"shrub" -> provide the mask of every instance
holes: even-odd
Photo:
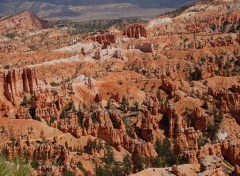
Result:
[[[157,158],[154,160],[155,164],[157,164],[164,167],[169,166],[171,166],[175,164],[179,164],[180,161],[179,160],[177,155],[175,154],[171,148],[171,143],[169,139],[167,138],[165,138],[162,143],[158,140],[157,140],[155,145],[155,149],[157,153],[159,158]]]
[[[113,164],[115,160],[113,150],[112,150],[109,142],[106,142],[105,144],[106,154],[103,159],[104,162],[108,165],[109,165]]]
[[[4,69],[10,69],[10,65],[8,64],[4,66]]]
[[[136,101],[134,104],[136,111],[140,110],[139,109],[139,102]]]
[[[214,120],[214,124],[209,124],[208,127],[207,131],[207,135],[211,140],[215,140],[216,136],[216,134],[218,131],[220,127],[221,122],[222,124],[223,116],[224,116],[221,110],[219,113],[218,113],[216,109],[213,110]]]
[[[97,147],[95,142],[91,140],[88,140],[87,146],[85,148],[85,152],[90,153],[91,153],[92,149],[93,149]]]
[[[208,85],[208,81],[206,79],[203,83],[203,85],[207,86]]]
[[[87,171],[86,170],[83,166],[82,162],[80,160],[77,164],[77,167],[85,174],[83,175],[87,175]]]
[[[32,105],[29,109],[29,113],[34,120],[36,116],[36,114],[35,107],[33,106]]]
[[[142,157],[138,157],[137,159],[133,160],[134,167],[134,171],[137,172],[139,172],[145,169],[144,160],[143,162],[144,158]]]
[[[39,165],[38,161],[37,160],[33,160],[31,163],[31,167],[35,169],[38,169]]]
[[[12,176],[10,175],[19,176],[29,176],[31,175],[31,171],[30,166],[22,163],[17,159],[16,159],[12,161],[7,161],[5,157],[1,156],[0,157],[0,175],[5,176],[3,175],[9,176],[7,175]]]
[[[23,106],[27,106],[28,102],[28,100],[26,96],[27,95],[24,95],[23,100],[20,105]]]
[[[63,173],[63,176],[75,176],[76,175],[73,171],[66,169],[65,169]]]
[[[204,100],[203,105],[201,107],[207,110],[208,108],[209,110],[209,108],[208,104],[206,100]]]
[[[95,168],[97,169],[95,171],[97,176],[109,176],[110,175],[108,170],[107,169],[100,166]]]
[[[121,105],[121,109],[126,112],[128,111],[129,107],[129,103],[126,97],[124,96],[123,96]]]
[[[131,166],[130,168],[131,164],[131,159],[129,154],[128,154],[124,156],[123,161],[123,173],[126,175],[130,175],[131,171]]]
[[[52,82],[49,84],[53,87],[55,87],[59,85],[58,83]]]
[[[158,89],[157,92],[156,96],[159,102],[162,103],[162,101],[163,101],[161,96],[160,89]]]
[[[215,135],[217,131],[216,126],[214,124],[210,123],[208,126],[207,131],[207,137],[208,137],[212,140],[216,139],[215,138]]]

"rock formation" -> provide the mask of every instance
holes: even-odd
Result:
[[[44,24],[33,12],[29,11],[25,11],[25,12],[20,13],[16,15],[12,16],[9,17],[0,21],[0,31],[5,31],[11,29],[18,29],[18,30],[23,28],[27,29],[25,28],[31,29],[35,29],[40,30],[38,29],[43,29],[44,25]]]
[[[165,91],[166,91],[166,92],[172,99],[175,95],[175,91],[177,90],[177,86],[172,84],[169,80],[166,79],[168,78],[163,77],[162,80],[162,84],[161,88]]]
[[[238,88],[234,85],[229,89],[233,91],[234,92],[229,91],[221,90],[223,89],[214,90],[211,88],[208,89],[209,94],[213,96],[214,99],[216,99],[216,105],[222,112],[227,113],[231,113],[233,117],[237,120],[238,123],[240,123],[239,115],[238,117],[239,111],[238,107],[240,100],[240,96],[238,90]]]
[[[92,37],[91,39],[94,41],[98,42],[98,43],[103,45],[102,49],[106,49],[107,47],[108,46],[112,44],[116,43],[116,38],[115,34],[111,33],[104,33],[106,34],[102,34]]]
[[[129,27],[124,30],[123,35],[124,35],[129,38],[135,38],[137,39],[143,37],[147,38],[147,32],[144,26],[139,24],[133,24],[135,25],[130,25]]]
[[[25,68],[22,70],[15,70],[15,69],[7,71],[8,72],[1,73],[1,78],[0,83],[1,81],[4,86],[4,88],[3,92],[6,98],[14,104],[15,104],[15,97],[22,97],[24,93],[29,93],[33,94],[35,89],[38,87],[39,80],[38,80],[36,76],[35,69]]]
[[[194,128],[197,130],[203,131],[207,130],[208,124],[208,118],[204,111],[199,108],[195,108],[191,114],[190,117],[192,119]]]

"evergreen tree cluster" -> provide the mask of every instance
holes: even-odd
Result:
[[[162,142],[159,140],[156,141],[155,145],[155,149],[158,155],[153,161],[152,165],[154,166],[152,167],[169,167],[176,164],[177,166],[181,162],[178,157],[174,152],[172,149],[170,140],[166,137]]]
[[[95,171],[97,176],[125,176],[130,174],[131,172],[131,158],[129,154],[128,154],[123,158],[123,162],[116,161],[114,155],[113,151],[111,148],[109,143],[107,142],[105,145],[105,149],[106,153],[104,157],[102,159],[103,163],[101,166],[97,166]]]
[[[216,135],[219,129],[222,122],[224,116],[222,112],[223,111],[217,112],[217,111],[215,108],[213,111],[214,119],[214,123],[212,124],[211,122],[208,126],[207,133],[207,138],[208,136],[211,140],[215,140],[216,139]]]

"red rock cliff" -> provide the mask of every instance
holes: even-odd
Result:
[[[9,17],[2,20],[0,20],[0,31],[5,31],[11,29],[18,29],[22,28],[31,29],[43,29],[43,23],[33,12],[29,11],[25,11],[25,12],[20,13]]]
[[[14,104],[15,104],[15,98],[16,96],[19,97],[25,92],[26,93],[33,93],[35,88],[37,87],[38,80],[37,80],[35,72],[35,69],[25,68],[22,71],[13,69],[5,73],[0,73],[0,81],[3,86],[3,93],[6,98]]]

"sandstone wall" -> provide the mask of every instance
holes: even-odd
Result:
[[[37,87],[38,81],[36,76],[35,69],[25,68],[22,70],[15,70],[15,69],[7,71],[8,72],[0,72],[0,79],[1,87],[0,89],[4,96],[10,101],[14,104],[15,104],[15,97],[22,97],[23,93],[33,93],[35,88]]]

